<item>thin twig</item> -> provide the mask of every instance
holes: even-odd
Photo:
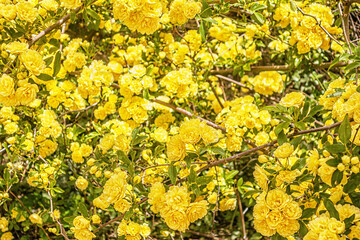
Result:
[[[198,170],[197,172],[201,172],[208,169],[208,168],[222,164],[235,161],[240,158],[249,154],[263,149],[274,145],[278,142],[275,140],[271,142],[260,146],[240,153],[227,158],[212,162]],[[337,122],[337,123],[330,125],[322,127],[305,130],[297,132],[287,135],[287,138],[291,138],[295,136],[301,135],[314,132],[323,131],[334,128],[340,125],[343,122]]]
[[[60,223],[60,219],[57,219],[54,213],[53,204],[52,196],[50,192],[51,191],[47,191],[50,201],[50,212],[55,220],[59,226],[60,228],[60,232],[63,237],[67,240],[69,240],[69,239],[63,226],[61,222]]]
[[[30,211],[18,197],[11,191],[8,192],[23,206],[23,207],[27,212],[30,216],[31,214],[31,212]],[[43,227],[43,225],[42,227],[39,223],[38,225],[43,231],[49,240],[51,240],[50,236],[48,234]]]
[[[167,103],[157,99],[153,99],[149,101],[151,101],[159,104],[170,108],[189,117],[195,117],[201,120],[206,122],[206,124],[217,129],[219,129],[224,132],[226,132],[226,129],[210,121],[193,114],[194,113],[192,113],[181,108],[175,106],[169,103]]]
[[[251,66],[251,70],[248,72],[253,72],[255,73],[265,71],[285,71],[292,70],[293,66],[287,65],[274,65],[272,66]],[[232,74],[234,71],[233,67],[229,69],[211,70],[210,73],[214,75],[217,74]],[[314,65],[312,65],[311,68],[316,69],[325,69],[330,67],[332,63],[333,62],[329,62],[320,64]],[[332,67],[343,67],[348,65],[350,63],[344,62],[338,62]],[[300,68],[298,69],[307,67],[309,66],[302,65],[298,67]]]
[[[90,108],[94,107],[100,103],[98,102],[95,103],[85,108],[81,109],[68,111],[60,115],[59,117],[61,117],[70,113],[79,112],[85,111],[90,109]]]
[[[239,82],[227,77],[220,75],[214,75],[217,77],[227,81],[235,84],[242,87],[252,91],[254,90],[253,88],[249,87],[244,84]]]
[[[333,40],[338,44],[341,46],[343,45],[336,39],[322,26],[320,21],[314,16],[310,14],[308,14],[304,12],[303,11],[300,7],[297,6],[297,9],[305,16],[311,17],[311,18],[315,19],[315,20],[321,29]]]

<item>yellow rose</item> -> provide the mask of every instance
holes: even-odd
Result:
[[[14,86],[14,81],[9,75],[5,74],[3,74],[0,79],[0,96],[7,97],[14,94],[15,93]]]
[[[17,4],[16,3],[17,17],[18,15],[19,19],[24,20],[31,23],[35,21],[36,17],[38,16],[38,12],[34,7],[32,3],[28,2],[21,2]]]
[[[186,154],[186,151],[185,144],[182,140],[182,139],[180,135],[176,135],[172,137],[171,138],[167,145],[167,153],[169,160],[170,161],[183,160]]]
[[[16,18],[17,13],[16,6],[11,4],[6,4],[8,5],[2,5],[0,8],[0,15],[1,15],[7,20],[12,20]]]
[[[300,227],[300,225],[298,221],[293,219],[284,219],[283,221],[278,224],[276,229],[279,234],[284,237],[289,237],[293,235],[294,234],[299,231]]]
[[[205,144],[209,144],[218,142],[219,140],[219,135],[220,135],[218,130],[212,127],[207,125],[205,122],[201,122],[200,125],[200,135],[203,140]]]
[[[101,219],[98,215],[94,215],[93,214],[92,219],[93,224],[100,224],[101,223]]]
[[[131,203],[124,199],[119,199],[119,200],[115,202],[114,206],[115,210],[121,213],[125,213],[126,212],[130,209],[131,205]]]
[[[289,143],[285,143],[283,144],[276,149],[274,153],[275,157],[280,158],[286,158],[290,156],[294,151],[294,146]]]
[[[286,205],[291,199],[292,198],[283,191],[285,190],[278,189],[274,189],[269,191],[266,197],[266,203],[268,207],[272,210],[279,210],[283,209]]]
[[[14,239],[14,237],[11,232],[7,232],[3,233],[0,239],[3,240],[10,240]]]
[[[269,237],[275,234],[276,232],[276,230],[275,229],[271,229],[268,225],[266,221],[267,220],[261,220],[255,219],[254,222],[254,226],[255,230],[261,234],[261,235]]]
[[[40,74],[42,70],[44,70],[46,66],[40,53],[34,50],[29,49],[29,50],[20,54],[20,58],[21,62],[25,65],[26,68],[36,76]]]
[[[60,1],[62,6],[69,9],[74,9],[80,6],[81,6],[81,0],[62,0]]]
[[[74,218],[73,223],[74,227],[77,229],[88,229],[90,226],[90,221],[89,221],[82,216],[78,216]]]
[[[259,202],[254,206],[253,213],[254,219],[261,220],[265,220],[270,210],[264,202]]]
[[[28,44],[23,42],[13,41],[15,42],[12,42],[6,45],[6,47],[7,51],[8,51],[12,54],[17,54],[25,52],[28,48]]]
[[[284,220],[284,216],[283,215],[280,211],[276,210],[273,210],[268,213],[266,217],[266,221],[268,225],[271,229],[276,229],[277,226]]]
[[[118,173],[111,176],[111,178],[107,180],[104,186],[103,194],[102,194],[104,198],[107,202],[111,203],[115,203],[118,199],[120,199],[124,197],[127,186],[126,178],[127,176],[125,172],[122,171]]]
[[[225,198],[220,201],[220,211],[225,211],[229,210],[231,211],[235,210],[237,201],[236,200],[235,198]]]
[[[164,185],[161,182],[157,182],[151,185],[150,192],[148,196],[149,200],[148,201],[152,206],[151,205],[151,210],[155,213],[157,213],[163,208],[164,204],[165,189]]]
[[[110,205],[110,203],[106,201],[107,200],[103,197],[105,196],[100,195],[100,196],[94,199],[93,202],[94,206],[103,210],[106,210]]]
[[[279,103],[281,105],[285,107],[292,107],[292,106],[296,107],[300,107],[304,102],[305,97],[302,93],[298,92],[292,92],[290,93],[285,95],[285,97],[283,97]]]
[[[207,213],[208,207],[208,202],[205,200],[200,201],[191,203],[190,203],[189,207],[188,207],[186,212],[188,218],[191,223],[194,222],[199,219],[203,218]]]
[[[38,214],[34,213],[32,214],[31,214],[29,218],[32,223],[37,224],[41,224],[39,225],[43,224],[43,220],[42,219]]]
[[[82,191],[84,191],[88,186],[88,182],[85,178],[84,179],[81,175],[76,181],[75,183],[76,187],[80,189]]]
[[[184,211],[180,210],[171,210],[167,212],[167,213],[164,217],[165,222],[169,228],[183,232],[185,232],[188,228],[190,224],[190,222],[187,216]]]
[[[183,123],[180,127],[179,131],[179,135],[184,143],[193,144],[197,143],[201,138],[200,133],[200,120],[198,119],[193,119]]]
[[[283,209],[282,213],[283,213],[286,218],[291,219],[296,219],[300,218],[302,214],[302,210],[297,202],[293,201],[289,202],[288,202]]]
[[[87,229],[75,229],[74,232],[75,232],[74,237],[79,240],[91,240],[91,239],[96,237],[92,232]]]
[[[184,13],[186,18],[190,19],[194,18],[196,14],[200,13],[202,6],[203,5],[199,2],[189,1],[184,9]]]
[[[171,186],[166,194],[165,199],[166,204],[172,208],[173,209],[175,209],[180,210],[185,209],[189,206],[191,199],[190,200],[190,195],[185,186],[177,187],[179,186]]]

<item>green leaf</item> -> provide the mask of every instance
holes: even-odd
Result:
[[[343,190],[345,193],[349,193],[355,191],[355,189],[359,186],[360,178],[360,173],[356,174],[352,174],[348,180],[348,181],[344,186]]]
[[[303,221],[298,221],[300,225],[299,233],[302,240],[304,237],[308,232],[309,231],[306,225]]]
[[[199,15],[203,18],[206,18],[212,16],[212,12],[211,8],[208,3],[207,0],[203,0],[202,3],[203,10],[201,14]]]
[[[80,212],[84,217],[88,217],[88,211],[86,205],[84,203],[80,202],[78,208],[78,212]]]
[[[201,37],[203,43],[204,42],[206,41],[206,28],[204,20],[203,22],[202,20],[199,28],[199,33]]]
[[[55,187],[54,189],[53,187],[53,191],[57,192],[58,193],[64,193],[64,190],[59,187]]]
[[[305,130],[306,128],[306,126],[304,122],[296,122],[294,123],[295,127],[296,127],[301,130]]]
[[[197,175],[195,171],[194,172],[194,167],[191,167],[190,169],[190,173],[188,179],[190,183],[197,181],[196,180]]]
[[[351,128],[349,120],[347,113],[343,121],[340,126],[338,131],[339,133],[339,137],[341,141],[345,145],[349,142],[351,135]]]
[[[59,50],[55,55],[55,59],[53,69],[53,77],[57,77],[56,76],[59,72],[61,68],[61,53]]]
[[[295,138],[291,141],[291,143],[294,147],[294,149],[296,149],[300,143],[302,139],[302,136],[299,136]]]
[[[91,16],[93,18],[97,20],[101,20],[100,16],[94,11],[93,10],[88,8],[87,10],[87,14]]]
[[[4,180],[7,182],[9,182],[10,178],[10,173],[8,169],[6,168],[5,167],[4,174]]]
[[[351,227],[352,223],[353,222],[355,218],[355,214],[354,214],[349,217],[345,219],[344,220],[345,225],[345,229],[347,229]]]
[[[290,124],[289,122],[283,122],[281,123],[277,126],[276,127],[274,131],[274,133],[278,136],[281,131],[285,128],[288,128]]]
[[[331,153],[335,153],[334,154],[338,153],[345,152],[345,150],[346,150],[344,145],[340,144],[331,144],[333,145],[329,145],[325,146],[325,149]]]
[[[151,74],[154,67],[154,65],[152,64],[148,66],[146,70],[146,75],[150,75]]]
[[[261,10],[265,9],[268,7],[265,5],[260,5],[259,3],[255,2],[250,8],[251,11],[255,12]]]
[[[76,216],[67,216],[69,217],[65,217],[63,218],[65,222],[70,223],[68,224],[73,224],[73,220],[74,220]]]
[[[265,21],[265,17],[261,14],[257,12],[253,12],[255,13],[252,15],[251,14],[251,19],[257,23],[257,24],[262,25],[263,25]]]
[[[226,175],[225,179],[228,180],[229,180],[235,177],[239,172],[238,170],[233,170],[228,173]]]
[[[278,135],[277,139],[279,144],[279,145],[283,145],[282,144],[287,142],[288,141],[287,137],[284,132],[285,131],[281,131]]]
[[[299,170],[303,169],[306,163],[306,159],[304,158],[300,158],[300,160],[299,158],[291,168],[291,170],[293,170],[298,169]]]
[[[309,116],[313,116],[323,109],[323,106],[321,105],[316,105],[316,106],[312,108],[309,114]]]
[[[357,62],[353,62],[348,65],[345,67],[345,71],[350,70],[356,68],[360,66],[360,61],[355,61]]]
[[[343,178],[343,172],[342,172],[337,169],[333,174],[331,180],[331,185],[334,187],[341,183],[341,182]]]
[[[116,152],[118,156],[119,160],[120,160],[126,164],[124,165],[130,165],[131,163],[131,162],[127,155],[124,155],[126,154],[122,151],[120,150]]]
[[[149,137],[145,136],[139,136],[139,135],[135,137],[136,138],[132,140],[132,144],[133,146],[137,145]]]
[[[168,171],[170,179],[172,183],[172,184],[176,184],[177,174],[177,170],[175,166],[173,164],[172,162],[168,168]]]
[[[190,187],[193,192],[195,193],[196,197],[200,196],[200,189],[198,185],[196,184],[192,184]]]
[[[215,147],[211,148],[211,151],[215,153],[215,154],[219,154],[223,157],[227,156],[226,155],[226,154],[225,150],[219,147]]]
[[[310,218],[316,213],[316,208],[306,208],[308,209],[304,209],[302,213],[301,219],[305,219]]]
[[[297,6],[295,2],[294,1],[290,1],[290,7],[293,12],[296,12],[297,10]]]
[[[332,217],[337,218],[335,219],[340,220],[339,218],[339,214],[335,207],[333,203],[330,199],[326,198],[323,199],[324,204],[330,215]]]
[[[200,185],[206,185],[213,180],[213,177],[209,176],[201,176],[196,178],[196,183]]]
[[[339,163],[343,162],[340,160],[342,159],[336,158],[334,158],[329,160],[325,163],[328,165],[333,167],[337,167]]]
[[[40,75],[36,76],[38,78],[44,81],[54,80],[53,79],[53,77],[49,75],[42,73]]]
[[[360,192],[351,192],[350,191],[349,196],[352,201],[353,205],[359,208],[360,208]]]

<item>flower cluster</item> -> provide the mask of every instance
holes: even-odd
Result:
[[[72,228],[72,230],[74,233],[74,237],[79,240],[83,240],[95,238],[96,237],[90,230],[90,221],[85,218],[82,216],[78,216],[74,218],[73,222],[74,228]]]
[[[118,227],[117,232],[119,236],[125,236],[125,239],[128,240],[139,240],[143,237],[145,238],[149,236],[151,232],[150,228],[145,224],[140,224],[130,221],[124,220],[123,219]]]
[[[119,20],[123,22],[131,31],[137,31],[143,34],[151,34],[155,32],[160,26],[160,18],[163,12],[163,3],[158,0],[153,1],[147,0],[143,1],[127,0],[115,0],[113,10],[114,14],[114,18]]]
[[[163,184],[159,183],[154,183],[151,188],[149,195],[149,202],[152,206],[151,205],[151,210],[155,213],[160,213],[161,218],[164,218],[165,222],[170,228],[174,230],[178,230],[183,232],[189,228],[190,223],[192,223],[199,219],[203,218],[207,213],[208,207],[208,203],[206,200],[202,200],[191,202],[190,195],[185,186],[180,187],[174,186],[170,187],[167,193]]]
[[[200,2],[197,2],[193,0],[175,0],[170,4],[170,9],[169,16],[171,23],[181,25],[185,24],[188,20],[194,18],[196,14],[200,13],[202,5]]]
[[[262,72],[256,76],[252,78],[245,76],[242,79],[243,82],[246,82],[254,87],[255,92],[265,95],[271,95],[275,93],[279,93],[283,90],[284,82],[284,81],[286,77],[285,75],[280,75],[278,72],[274,71],[265,71],[267,72]]]
[[[217,122],[220,122],[221,124],[227,131],[226,146],[229,151],[237,151],[241,150],[242,140],[246,135],[254,137],[257,145],[262,145],[267,143],[274,135],[272,137],[264,130],[270,126],[277,123],[273,122],[269,112],[265,110],[260,111],[254,103],[254,98],[249,96],[238,98],[228,103],[228,106],[219,113],[217,117]],[[257,129],[258,133],[256,134],[251,130]]]
[[[120,170],[115,173],[106,181],[102,194],[98,197],[93,200],[93,203],[95,207],[105,210],[111,205],[109,204],[114,204],[114,207],[117,211],[124,212],[128,211],[132,204],[125,199],[127,188],[127,182],[126,180],[127,174],[123,171]]]
[[[281,189],[275,189],[265,193],[261,194],[257,199],[257,203],[254,207],[254,226],[256,230],[265,236],[273,236],[277,231],[282,237],[287,237],[291,236],[299,230],[300,225],[297,219],[301,217],[302,211],[298,203],[295,201]]]
[[[186,144],[197,144],[201,139],[206,145],[210,144],[215,143],[219,141],[220,135],[219,131],[209,126],[204,122],[202,122],[198,119],[192,119],[182,124],[179,129],[179,134],[171,137],[171,138],[167,145],[167,153],[169,161],[175,161],[184,159],[186,155]]]
[[[161,85],[165,87],[167,91],[167,95],[170,96],[176,95],[180,98],[184,98],[188,97],[193,96],[197,93],[197,85],[195,81],[192,73],[190,69],[186,68],[182,68],[182,69],[175,71],[173,71],[169,73],[160,81]]]
[[[321,22],[322,27],[323,27],[331,34],[339,34],[342,32],[341,28],[336,27],[332,27],[333,21],[334,23],[333,15],[330,8],[321,4],[313,3],[303,9],[304,13],[311,15],[311,16],[304,15],[300,12],[295,12],[291,10],[290,4],[283,4],[278,8],[276,9],[274,17],[275,20],[280,22],[281,27],[286,28],[290,22],[292,30],[291,37],[289,43],[293,45],[297,44],[297,47],[299,54],[307,53],[312,49],[316,49],[321,48],[325,50],[329,49],[330,45],[330,39],[329,37],[318,24],[316,19]]]

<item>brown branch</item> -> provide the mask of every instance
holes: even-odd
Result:
[[[42,31],[31,39],[29,42],[29,47],[33,45],[36,42],[47,34],[51,32],[53,30],[59,27],[63,24],[70,19],[71,13],[69,13],[59,20],[54,24]],[[74,10],[74,12],[75,14],[79,12],[84,6],[85,5],[82,5]]]
[[[94,230],[93,234],[94,232],[94,234],[99,231],[99,230],[107,225],[108,225],[114,222],[123,218],[125,214],[124,212],[123,214],[111,220],[110,221],[100,225],[96,230]]]
[[[271,71],[285,71],[292,70],[293,68],[293,66],[287,65],[274,65],[272,66],[251,66],[251,68],[250,72],[254,72]],[[211,70],[210,73],[213,74],[232,74],[234,70],[233,68],[229,68],[231,69]],[[317,69],[325,69],[329,67],[333,63],[331,62],[326,62],[328,63],[323,63],[315,65],[312,65],[312,68]],[[333,67],[343,67],[348,65],[348,63],[344,62],[338,62],[340,63],[336,63]]]
[[[208,168],[222,164],[232,162],[237,160],[237,159],[268,147],[275,145],[277,142],[277,140],[275,140],[271,142],[257,147],[240,153],[232,156],[231,157],[212,162],[198,170],[197,172],[201,172],[208,169]],[[292,133],[292,134],[287,135],[287,138],[290,138],[296,136],[314,132],[322,131],[326,131],[330,129],[334,128],[338,126],[343,122],[337,122],[337,123],[330,125],[322,127],[310,129]]]
[[[217,77],[227,81],[235,84],[242,87],[247,89],[251,91],[255,90],[254,89],[245,85],[245,84],[239,82],[227,77],[220,75],[214,75]]]
[[[98,102],[95,103],[85,108],[81,109],[68,111],[60,115],[59,117],[61,117],[70,113],[79,112],[85,111],[90,109],[90,108],[94,107],[100,103]]]
[[[243,211],[241,200],[241,198],[238,190],[236,186],[235,189],[235,190],[237,198],[239,209],[240,214],[241,218],[242,225],[243,239],[246,240],[248,239],[246,232],[245,220],[244,216]]]
[[[206,122],[206,124],[217,129],[219,129],[224,132],[226,132],[226,129],[210,121],[193,114],[194,113],[192,113],[181,108],[175,106],[169,103],[167,103],[157,99],[153,99],[149,101],[151,101],[159,104],[170,108],[189,117],[195,117],[201,120]]]

